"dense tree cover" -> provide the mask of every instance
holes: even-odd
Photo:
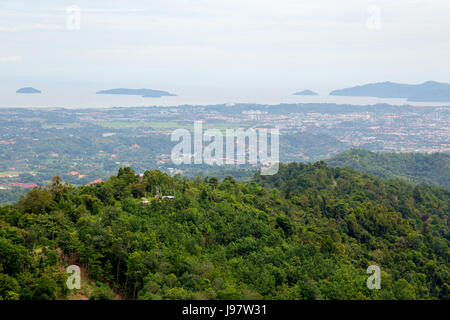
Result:
[[[12,203],[17,202],[19,198],[30,190],[29,188],[11,187],[13,188],[4,189],[0,189],[0,204]]]
[[[416,153],[378,153],[365,150],[353,149],[344,152],[328,160],[327,163],[332,166],[342,167],[344,166],[351,167],[357,171],[372,174],[384,178],[399,178],[417,184],[426,183],[444,187],[450,190],[450,154],[444,153],[434,153],[430,154]]]
[[[313,162],[329,158],[345,150],[349,149],[349,145],[338,140],[338,139],[327,134],[321,133],[298,132],[296,133],[283,134],[280,138],[280,161],[284,163],[294,161],[298,161]]]
[[[0,207],[0,298],[5,299],[52,299],[66,296],[64,268],[67,264],[79,264],[98,285],[90,299],[111,299],[115,293],[130,299],[450,299],[449,240],[449,221],[450,195],[448,191],[427,186],[414,186],[398,180],[385,180],[344,168],[330,168],[323,162],[312,164],[297,164],[281,165],[279,173],[273,176],[256,175],[252,181],[240,183],[228,176],[221,182],[215,176],[190,180],[153,170],[139,176],[129,168],[121,168],[117,175],[100,184],[75,188],[56,179],[46,188],[32,190],[16,204]],[[373,263],[381,268],[381,290],[368,290],[366,268]]]

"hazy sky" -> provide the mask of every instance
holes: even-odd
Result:
[[[227,87],[296,87],[300,89],[326,85],[346,86],[375,81],[393,81],[415,83],[431,80],[450,82],[450,0],[401,0],[375,1],[353,0],[158,0],[126,0],[70,1],[26,0],[0,1],[0,82],[38,81],[77,83],[92,82],[143,87],[194,86],[213,85]],[[66,10],[71,4],[81,8],[79,26],[76,9]]]

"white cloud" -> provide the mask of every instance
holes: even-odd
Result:
[[[0,26],[0,32],[9,32],[7,33],[13,32],[17,32],[17,28],[16,27],[4,26]]]
[[[157,69],[178,79],[189,72],[192,82],[207,78],[208,72],[218,74],[224,82],[233,83],[242,78],[235,75],[245,73],[245,81],[287,82],[314,77],[319,81],[340,81],[344,78],[354,81],[377,80],[392,80],[392,76],[412,78],[416,81],[432,78],[447,78],[450,73],[450,44],[447,37],[450,32],[450,0],[341,0],[134,0],[96,1],[78,0],[74,2],[81,8],[81,28],[79,32],[58,32],[66,27],[67,14],[63,3],[58,9],[54,1],[42,0],[47,6],[31,0],[26,6],[10,1],[6,11],[0,9],[0,51],[24,56],[33,51],[33,58],[27,59],[26,72],[42,73],[59,72],[73,73],[94,69],[99,77],[108,78],[105,74],[113,70],[116,75],[130,74],[151,77],[151,71]],[[367,8],[372,4],[380,7],[381,29],[374,31],[366,28]],[[11,35],[2,32],[22,31]],[[15,66],[11,73],[20,69]]]
[[[0,62],[17,62],[21,60],[21,57],[19,56],[6,56],[4,57],[0,57]]]
[[[127,64],[130,63],[148,67],[191,67],[195,65],[208,65],[216,63],[219,61],[228,62],[232,60],[232,56],[222,49],[209,46],[188,46],[176,45],[170,46],[156,45],[154,46],[145,46],[123,47],[115,49],[97,49],[90,52],[91,56],[98,58],[102,61],[108,60],[112,60]]]
[[[36,30],[60,30],[65,29],[65,26],[61,25],[54,24],[50,24],[36,23],[38,24],[34,24],[27,28],[27,29]]]

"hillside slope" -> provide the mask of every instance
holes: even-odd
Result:
[[[71,296],[64,287],[64,275],[55,270],[56,252],[83,268],[101,289],[96,298],[113,298],[110,289],[129,299],[450,299],[449,228],[450,194],[446,190],[424,186],[416,187],[397,180],[385,180],[344,168],[330,168],[323,161],[311,165],[294,163],[281,166],[278,174],[273,176],[255,176],[252,182],[239,183],[229,176],[220,184],[216,178],[184,180],[177,175],[174,179],[159,171],[147,171],[142,178],[129,168],[120,169],[117,176],[96,185],[74,188],[55,179],[48,188],[32,190],[15,205],[0,207],[0,297],[4,299],[51,299]],[[381,290],[369,290],[366,286],[367,277],[366,270],[371,264],[381,267]],[[45,246],[46,250],[36,257],[34,249]],[[162,199],[154,196],[171,195],[175,198]]]
[[[450,154],[442,153],[425,154],[419,153],[377,153],[369,151],[356,149],[352,149],[339,154],[326,161],[330,166],[337,167],[351,167],[357,171],[372,174],[384,178],[399,178],[412,183],[417,184],[426,183],[444,187],[450,190]]]

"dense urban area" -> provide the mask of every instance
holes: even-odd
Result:
[[[162,107],[91,109],[78,110],[72,109],[0,109],[0,189],[10,189],[16,187],[26,188],[47,183],[56,175],[73,184],[82,185],[108,178],[120,167],[130,166],[141,173],[148,169],[158,169],[171,173],[182,173],[193,176],[214,171],[214,167],[202,166],[175,166],[170,159],[171,150],[176,143],[169,140],[171,133],[178,128],[193,129],[194,121],[203,121],[203,128],[231,129],[244,128],[278,128],[280,132],[280,162],[296,161],[311,162],[330,158],[343,151],[353,148],[382,152],[393,152],[448,153],[450,149],[450,107],[422,107],[379,105],[367,106],[333,105],[324,104],[264,105],[230,104],[230,105]],[[241,172],[235,174],[250,178],[252,166],[244,165]],[[220,169],[237,171],[236,165]]]

